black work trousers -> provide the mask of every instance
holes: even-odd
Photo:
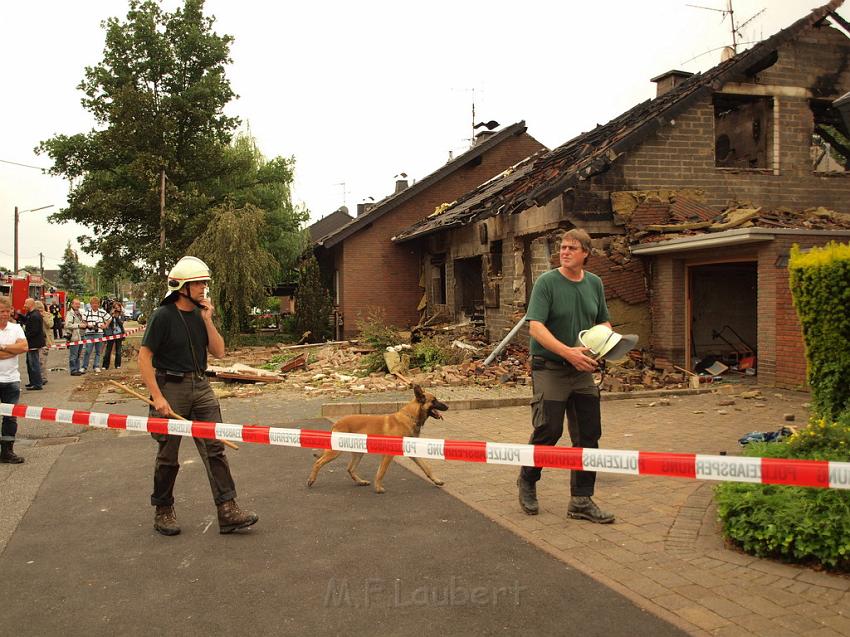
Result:
[[[533,389],[532,410],[532,420],[533,430],[528,444],[555,446],[562,436],[564,420],[566,415],[572,447],[598,448],[601,435],[601,417],[599,391],[594,382],[592,374],[578,371],[574,368],[547,362],[543,368],[537,369],[541,364],[533,365],[532,374]],[[571,471],[571,496],[591,496],[594,492],[596,471]],[[524,481],[535,482],[541,478],[542,468],[524,466],[519,474]]]
[[[221,422],[222,418],[219,404],[206,378],[193,375],[188,376],[180,382],[166,381],[166,377],[157,374],[157,383],[174,412],[190,420],[213,422]],[[169,506],[174,504],[173,489],[180,466],[178,461],[179,449],[183,436],[162,434],[151,434],[159,445],[155,463],[153,492],[151,496],[151,504],[155,506]],[[220,504],[236,497],[235,487],[222,441],[202,438],[192,438],[206,470],[215,504]],[[167,417],[151,409],[150,416]]]

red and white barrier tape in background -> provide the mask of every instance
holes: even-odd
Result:
[[[145,329],[144,327],[139,327],[135,328],[131,328],[120,334],[101,337],[90,339],[86,339],[75,341],[56,343],[50,346],[50,349],[64,349],[74,345],[78,345],[116,340],[126,338],[127,336]]]
[[[240,442],[448,460],[630,474],[841,489],[850,489],[850,463],[844,462],[708,455],[540,446],[522,444],[448,440],[344,433],[263,426],[193,421],[67,410],[0,403],[0,415],[133,431],[222,439]]]

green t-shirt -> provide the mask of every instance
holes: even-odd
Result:
[[[562,275],[559,269],[553,269],[542,274],[535,283],[531,295],[525,320],[534,320],[543,323],[558,340],[571,347],[577,343],[579,332],[610,320],[605,298],[603,283],[597,275],[585,271],[582,281],[574,282]],[[530,338],[530,353],[560,362],[561,358]]]
[[[181,311],[173,302],[159,307],[154,311],[147,325],[141,345],[148,347],[153,353],[152,363],[156,369],[180,372],[195,372],[195,360],[201,373],[206,370],[208,338],[205,326],[199,310],[195,308],[188,312]],[[191,333],[191,347],[188,337]]]

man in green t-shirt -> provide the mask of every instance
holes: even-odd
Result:
[[[565,413],[573,447],[597,448],[601,432],[600,397],[592,375],[598,365],[589,348],[577,346],[579,333],[601,323],[611,328],[602,281],[598,276],[584,270],[591,249],[590,236],[582,229],[571,229],[563,235],[559,249],[560,268],[543,273],[534,284],[526,316],[529,324],[533,390],[532,413],[533,430],[529,444],[554,446],[562,436]],[[571,498],[567,512],[568,517],[588,520],[598,523],[614,522],[614,515],[600,509],[592,500],[596,473],[589,471],[571,471]],[[522,509],[529,515],[536,515],[539,510],[536,494],[536,484],[541,475],[541,467],[523,466],[518,479],[519,501]]]

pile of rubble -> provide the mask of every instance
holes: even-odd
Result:
[[[276,367],[287,371],[268,372],[258,369],[253,372],[244,365],[229,365],[227,372],[243,371],[242,380],[254,384],[241,389],[231,388],[227,395],[243,395],[256,393],[265,384],[264,390],[303,394],[309,397],[346,397],[388,391],[406,391],[412,382],[425,387],[456,386],[478,386],[484,388],[531,386],[528,349],[521,345],[511,344],[494,363],[485,366],[482,359],[490,350],[481,347],[474,357],[459,364],[438,366],[432,370],[405,367],[396,374],[379,372],[363,375],[364,356],[374,350],[351,343],[311,346],[308,351],[280,347],[233,351],[229,358],[239,355],[258,364],[280,359],[281,351],[290,352]],[[685,388],[689,386],[687,374],[662,361],[657,362],[645,353],[633,351],[627,359],[617,363],[608,363],[604,373],[596,376],[604,392],[623,392],[667,388]],[[219,374],[225,380],[240,380],[231,373]]]

